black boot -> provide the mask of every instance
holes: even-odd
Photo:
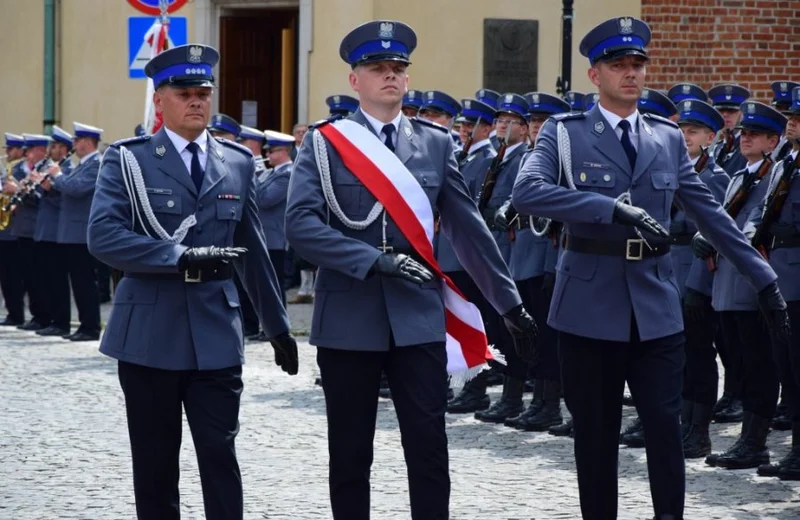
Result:
[[[800,480],[800,422],[792,422],[792,446],[790,452],[776,464],[759,466],[758,471],[758,475],[765,476],[778,477],[782,480]]]
[[[506,418],[517,416],[523,411],[522,397],[524,388],[524,380],[505,376],[502,396],[500,400],[494,403],[486,411],[479,411],[474,414],[475,418],[484,422],[499,423],[503,423]]]
[[[708,465],[716,467],[718,460],[722,457],[739,450],[744,441],[749,425],[749,416],[746,415],[743,419],[740,434],[735,442],[726,451],[718,453],[713,453],[706,457],[705,462]]]
[[[381,377],[379,391],[379,397],[386,399],[391,399],[391,391],[389,386],[388,379],[385,373],[386,372],[382,372]]]
[[[729,469],[738,469],[757,468],[763,464],[769,464],[770,460],[769,450],[766,446],[766,439],[770,429],[770,424],[771,418],[765,418],[746,411],[743,415],[749,424],[745,435],[743,441],[738,448],[720,456],[716,462],[717,467],[723,467]]]
[[[689,431],[690,427],[692,424],[693,402],[689,400],[684,399],[682,404],[681,421],[681,437],[685,438]]]
[[[573,421],[570,417],[570,419],[560,425],[554,426],[548,429],[548,434],[555,436],[565,436],[574,437],[573,426]]]
[[[792,430],[792,424],[790,408],[788,405],[784,392],[782,392],[780,401],[771,422],[771,429],[778,431],[787,431]]]
[[[638,416],[637,417],[620,436],[620,443],[633,448],[640,448],[645,447],[645,437],[642,423]]]
[[[544,403],[544,391],[545,389],[544,380],[535,380],[533,386],[533,398],[529,405],[522,413],[517,416],[508,418],[504,422],[505,425],[517,429],[522,429],[522,423],[527,420],[536,415],[542,407]],[[529,384],[526,380],[526,386]]]
[[[685,459],[693,459],[705,457],[711,454],[711,441],[709,433],[709,427],[713,410],[711,406],[694,402],[690,402],[692,413],[687,433],[683,439],[683,449]]]
[[[490,400],[486,392],[490,375],[490,370],[483,370],[475,377],[466,383],[455,397],[447,403],[447,413],[471,413],[488,408],[490,404]]]
[[[544,388],[544,404],[538,412],[526,420],[522,422],[520,429],[527,431],[533,431],[540,432],[547,431],[550,427],[559,425],[563,423],[563,418],[561,412],[560,404],[561,386],[559,381],[542,381]]]
[[[712,419],[716,420],[716,415],[729,406],[732,398],[729,394],[724,393],[718,400],[714,406]]]
[[[716,423],[733,423],[742,421],[744,412],[741,399],[735,397],[730,399],[728,406],[716,413],[713,418]]]

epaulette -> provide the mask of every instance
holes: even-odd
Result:
[[[428,120],[416,117],[411,117],[410,121],[419,123],[429,127],[434,128],[443,132],[449,134],[450,130],[446,127]]]
[[[218,142],[229,147],[234,149],[244,154],[249,157],[253,156],[252,155],[252,151],[248,148],[240,144],[230,140],[219,137],[213,138]]]
[[[152,137],[149,135],[145,135],[143,136],[136,136],[123,139],[119,140],[115,142],[110,146],[114,147],[118,147],[124,145],[134,144],[148,141]]]
[[[314,123],[309,126],[309,130],[323,126],[329,123],[331,123],[343,118],[343,115],[339,114],[335,114]]]
[[[650,113],[646,113],[642,115],[646,118],[651,119],[655,121],[667,124],[675,128],[679,128],[678,124],[671,120],[655,114]]]
[[[575,120],[582,119],[586,117],[586,112],[567,112],[565,113],[555,114],[550,117],[557,121]]]

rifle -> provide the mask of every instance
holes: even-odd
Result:
[[[472,131],[465,142],[463,147],[456,156],[457,162],[460,165],[463,160],[468,156],[470,148],[474,142],[476,131],[478,127],[481,122],[480,116],[475,123]]]
[[[733,149],[735,142],[735,138],[731,129],[727,128],[722,131],[725,140],[722,148],[717,156],[717,163],[722,167],[724,166],[723,159],[731,153]]]
[[[482,184],[479,197],[478,208],[481,213],[485,210],[489,200],[490,200],[497,181],[497,178],[499,167],[504,157],[507,146],[508,139],[506,138],[501,140],[501,143],[496,156],[493,160],[487,172]]]
[[[757,228],[751,242],[753,246],[757,249],[766,260],[770,259],[768,250],[770,229],[774,223],[778,221],[789,192],[794,173],[800,168],[800,153],[799,153],[792,162],[785,165],[783,171],[775,189],[768,197],[763,217],[761,222]]]
[[[735,220],[745,204],[750,193],[757,183],[766,177],[771,170],[774,164],[778,153],[780,153],[780,149],[777,145],[771,154],[763,153],[763,160],[757,171],[751,175],[746,174],[740,186],[731,198],[724,204],[723,209],[728,213],[731,218]],[[716,271],[716,262],[713,256],[705,259],[710,272]]]

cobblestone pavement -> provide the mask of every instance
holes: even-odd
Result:
[[[130,459],[122,397],[116,377],[116,363],[97,353],[97,342],[77,344],[4,328],[0,330],[0,520],[92,519],[125,519],[134,517]],[[246,518],[305,520],[330,518],[327,499],[326,432],[322,391],[312,383],[317,372],[313,347],[302,343],[300,376],[288,377],[273,365],[269,343],[250,344],[248,350],[238,452],[244,474]],[[521,433],[499,426],[480,423],[469,416],[448,417],[452,480],[451,519],[572,519],[580,518],[571,441],[542,434]],[[705,467],[701,460],[687,463],[687,519],[787,519],[800,517],[800,484],[755,477],[753,471],[725,471]],[[396,421],[390,401],[381,401],[372,476],[373,519],[408,519],[407,483]],[[644,449],[620,449],[620,519],[652,518]],[[184,519],[203,519],[202,499],[194,451],[187,428],[182,453],[182,510]],[[713,425],[715,448],[730,446],[738,432],[737,426]],[[773,455],[783,456],[789,445],[787,432],[775,432],[769,437]],[[296,329],[309,323],[310,306],[289,306]],[[633,409],[625,409],[627,424]]]

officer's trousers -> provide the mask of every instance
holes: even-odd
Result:
[[[282,249],[268,249],[269,257],[275,271],[280,288],[281,296],[285,308],[286,306],[286,291],[284,281],[285,277],[284,274],[284,270],[286,251]]]
[[[42,257],[35,242],[30,238],[18,237],[19,268],[25,291],[28,295],[30,312],[34,321],[45,326],[49,325],[51,321],[47,300],[47,288],[43,276],[43,270],[49,268],[49,264],[56,259]]]
[[[714,341],[721,362],[724,368],[724,384],[723,391],[725,395],[739,399],[742,397],[743,371],[741,352],[737,343],[729,347],[726,343],[727,334],[724,330],[721,313],[717,312],[715,316],[718,326]]]
[[[772,339],[774,360],[781,385],[789,404],[792,422],[800,422],[800,301],[789,301],[787,305],[793,334],[787,342],[778,341],[773,335]]]
[[[772,346],[767,328],[760,317],[759,311],[725,311],[720,313],[722,317],[722,325],[725,336],[725,344],[735,356],[737,349],[742,362],[742,395],[743,409],[765,419],[772,419],[776,409],[779,392],[779,385],[772,353]]]
[[[44,325],[51,325],[67,331],[70,329],[71,313],[70,287],[67,263],[62,254],[62,249],[60,245],[54,242],[35,242],[38,256],[44,259],[53,259],[40,273],[47,295],[47,302],[51,322]]]
[[[25,320],[24,305],[24,288],[23,279],[21,275],[20,258],[17,240],[9,240],[7,241],[0,241],[0,287],[8,314],[7,317],[10,321],[21,323]]]
[[[95,259],[89,252],[86,244],[61,244],[62,250],[65,254],[72,290],[78,311],[80,325],[77,331],[89,334],[98,334],[100,330],[100,296],[96,278]]]
[[[685,334],[685,346],[686,362],[683,392],[683,399],[713,407],[717,399],[719,377],[716,359],[717,352],[714,346],[714,339],[718,326],[718,319],[709,302],[706,307],[705,314],[708,318],[699,322],[690,319],[684,314]]]
[[[631,342],[606,341],[563,333],[558,333],[564,397],[573,419],[575,456],[583,519],[604,520],[617,518],[617,492],[619,434],[621,423],[623,389],[627,380],[644,428],[650,488],[656,517],[669,514],[682,519],[684,507],[685,477],[682,440],[680,427],[681,395],[684,365],[684,338],[682,333],[650,341],[640,341],[633,319]]]
[[[412,520],[448,520],[450,488],[449,462],[445,424],[448,382],[446,353],[444,343],[435,343],[398,347],[392,343],[388,352],[349,351],[319,347],[317,355],[326,403],[328,430],[330,499],[334,520],[366,520],[370,518],[370,470],[373,460],[373,447],[381,373],[386,373],[397,416],[407,468]]]
[[[215,370],[172,371],[152,368],[119,361],[118,366],[119,379],[125,397],[127,418],[132,454],[134,487],[137,515],[140,520],[171,520],[180,518],[179,479],[179,458],[182,435],[182,411],[185,411],[197,455],[205,509],[205,517],[209,520],[241,520],[243,516],[243,497],[241,476],[235,452],[235,439],[239,430],[238,416],[242,389],[241,366]]]
[[[523,280],[515,281],[525,309],[529,311],[537,324],[539,335],[537,339],[538,355],[538,361],[532,369],[532,374],[535,379],[541,379],[558,382],[560,381],[560,370],[558,358],[557,336],[555,331],[546,323],[552,294],[545,294],[542,290],[544,275]]]

